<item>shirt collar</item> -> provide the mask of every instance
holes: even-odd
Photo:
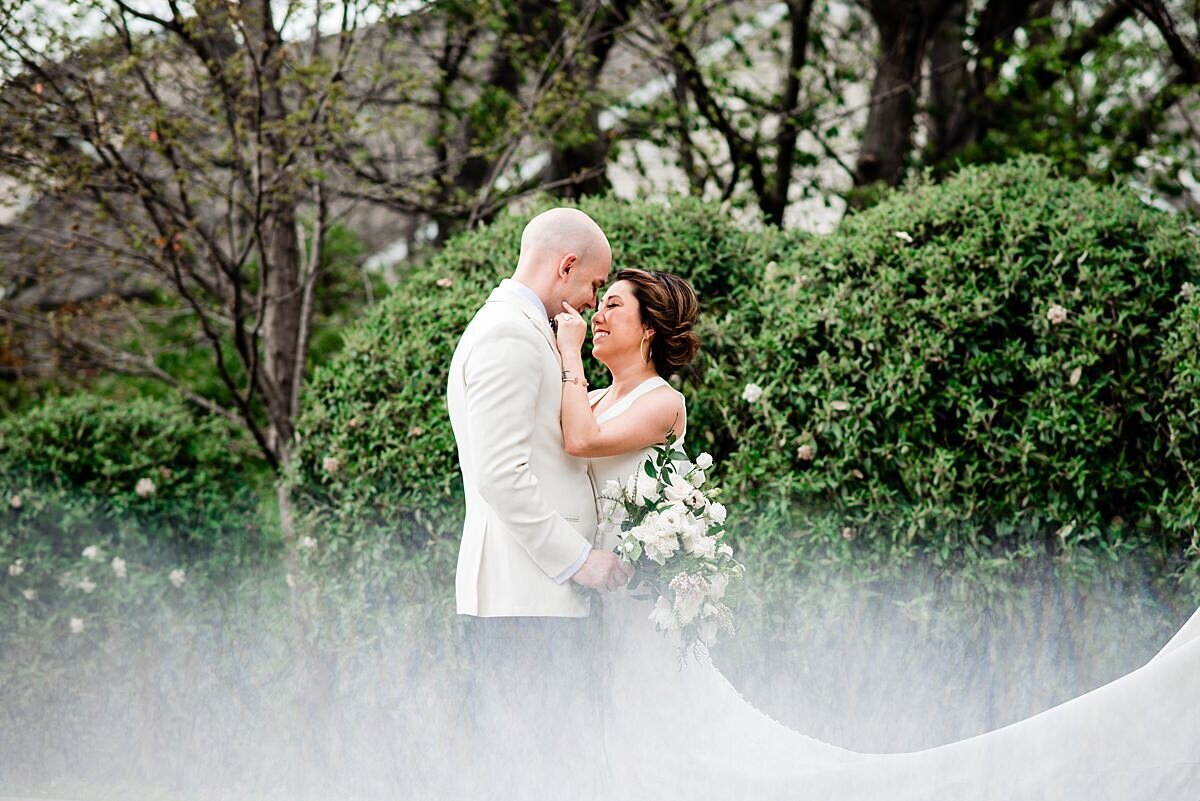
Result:
[[[542,301],[533,290],[515,279],[502,279],[502,285],[505,286],[533,303],[535,308],[539,309],[549,325],[549,316]]]

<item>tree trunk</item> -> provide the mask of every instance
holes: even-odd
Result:
[[[930,126],[929,161],[936,164],[945,160],[974,138],[975,124],[970,109],[973,100],[969,97],[970,79],[965,51],[963,46],[967,11],[966,0],[955,0],[937,29],[929,48]]]
[[[932,24],[931,11],[924,2],[893,3],[882,0],[872,0],[870,10],[880,36],[880,50],[871,92],[871,104],[854,175],[854,186],[863,187],[880,182],[890,186],[898,185],[911,147],[914,118],[920,87],[920,67]]]

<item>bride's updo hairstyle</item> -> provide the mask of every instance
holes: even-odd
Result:
[[[696,293],[688,281],[672,273],[625,268],[617,273],[614,280],[629,282],[638,301],[642,323],[652,328],[655,334],[651,341],[652,360],[657,374],[666,378],[687,366],[692,360],[699,346],[699,339],[692,330],[699,313],[699,303]]]

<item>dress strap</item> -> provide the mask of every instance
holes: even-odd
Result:
[[[626,411],[638,398],[647,393],[662,386],[669,386],[669,383],[659,376],[654,376],[647,379],[637,386],[627,395],[611,407],[597,415],[597,422],[602,423]]]

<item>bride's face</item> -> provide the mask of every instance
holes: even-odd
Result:
[[[652,333],[652,329],[644,326],[641,320],[640,306],[634,293],[632,285],[627,281],[618,281],[607,290],[591,320],[593,348],[593,355],[602,362],[609,363],[631,353],[640,352],[642,340]]]

